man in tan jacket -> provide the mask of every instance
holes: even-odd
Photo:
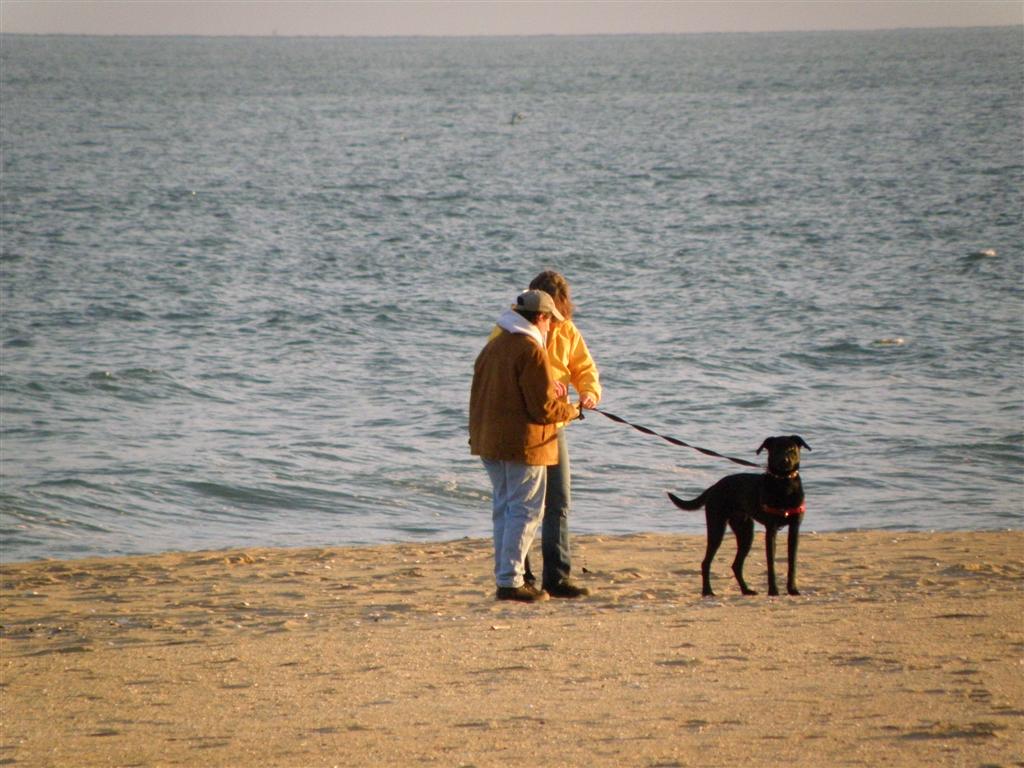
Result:
[[[524,583],[524,560],[542,518],[546,487],[546,467],[558,463],[557,425],[579,417],[579,406],[560,400],[544,346],[552,319],[563,319],[550,295],[537,289],[519,294],[516,305],[497,320],[502,332],[488,342],[475,361],[469,415],[471,453],[481,457],[491,481],[497,599],[531,602],[548,599],[547,593]]]

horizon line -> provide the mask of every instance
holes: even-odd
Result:
[[[87,32],[16,32],[0,31],[0,37],[78,37],[101,38],[198,38],[221,39],[445,39],[546,38],[619,37],[666,37],[700,35],[761,35],[784,34],[858,33],[1000,29],[1024,28],[1024,23],[966,25],[870,27],[856,28],[831,28],[759,30],[714,30],[655,32],[577,32],[519,33],[383,34],[372,33],[352,34],[323,34],[313,33],[291,34],[270,33],[232,34],[193,32],[109,32],[105,33]]]

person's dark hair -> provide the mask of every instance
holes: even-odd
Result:
[[[548,313],[546,313],[537,311],[515,308],[515,311],[530,322],[536,324],[538,319]]]
[[[529,288],[542,290],[551,295],[560,313],[567,319],[571,319],[575,308],[570,297],[570,290],[568,282],[564,276],[554,270],[547,270],[540,273],[531,281]]]

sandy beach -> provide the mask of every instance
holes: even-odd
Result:
[[[1024,531],[982,533],[806,533],[801,541],[800,597],[741,597],[730,573],[731,539],[714,562],[715,598],[700,598],[701,536],[643,534],[617,537],[578,536],[574,543],[581,582],[595,590],[588,599],[528,605],[494,601],[489,540],[308,550],[242,550],[3,565],[0,569],[2,766],[492,766],[516,764],[558,766],[1023,766],[1024,756]],[[746,569],[750,585],[765,590],[763,537],[760,532]]]

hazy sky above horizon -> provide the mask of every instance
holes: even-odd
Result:
[[[1024,0],[913,0],[840,2],[835,0],[631,0],[491,0],[379,0],[375,2],[339,0],[0,0],[0,32],[31,34],[168,35],[396,36],[419,35],[430,36],[728,32],[1024,25]]]

